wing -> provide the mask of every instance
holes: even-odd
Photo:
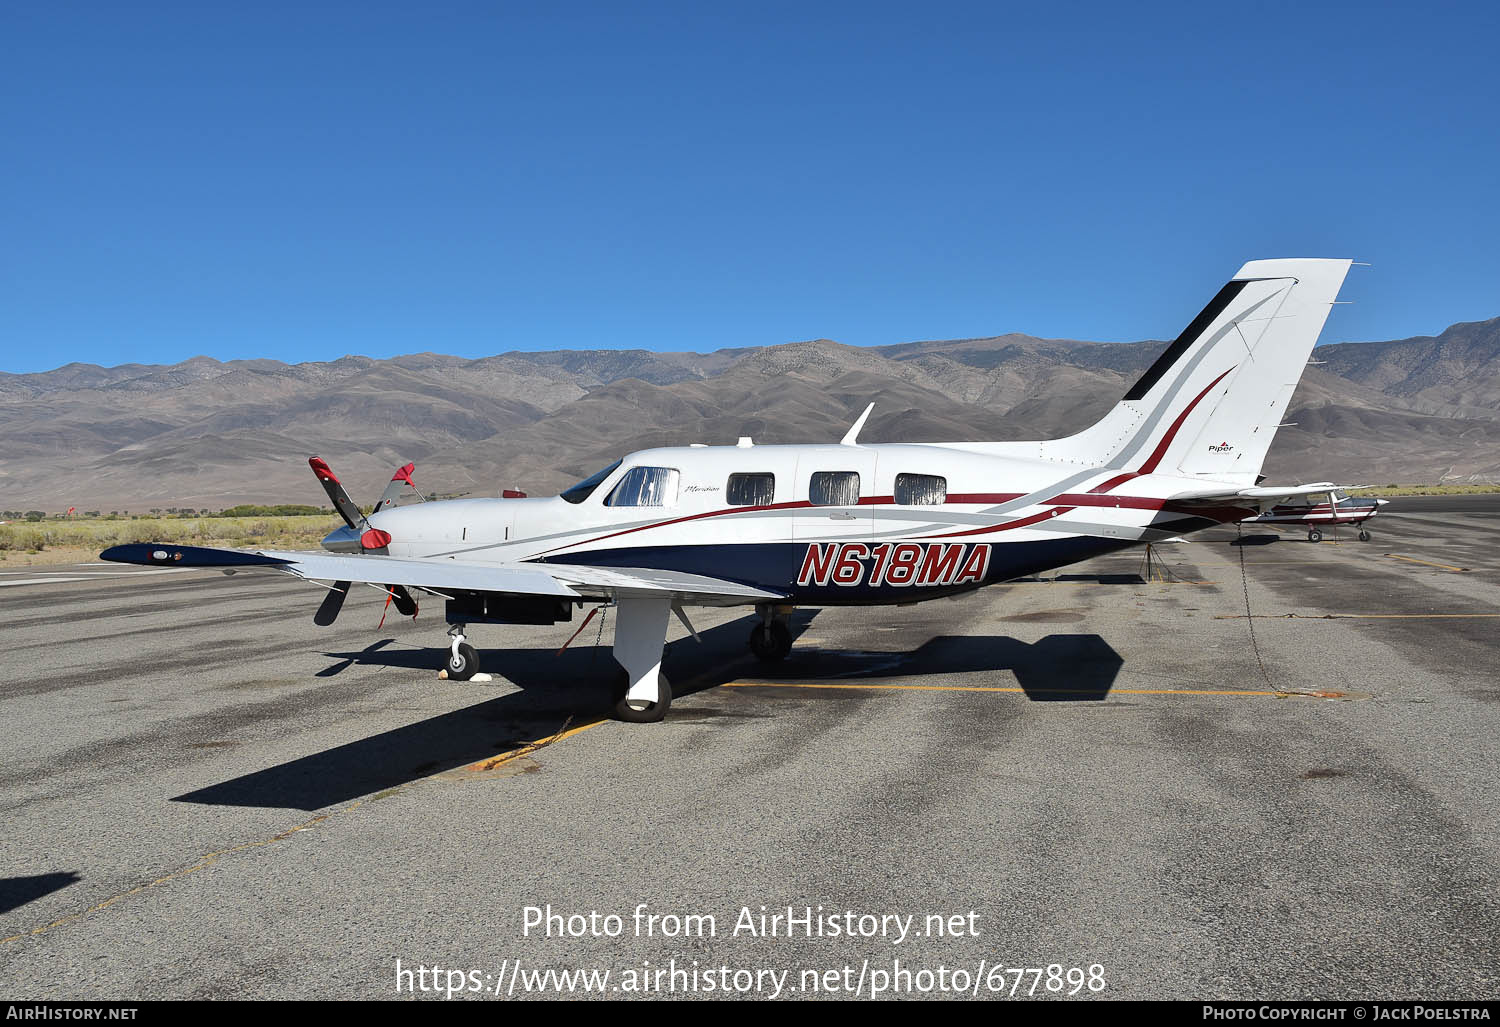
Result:
[[[342,582],[366,582],[383,586],[402,585],[437,593],[478,592],[584,599],[613,599],[621,597],[662,597],[697,605],[738,605],[781,598],[783,594],[706,576],[644,568],[604,568],[570,564],[481,564],[448,559],[420,559],[371,554],[345,554],[268,550],[248,551],[162,544],[134,544],[112,547],[101,554],[102,560],[159,566],[214,567],[230,570],[261,568],[281,571],[303,579]]]
[[[659,569],[600,567],[565,564],[526,565],[545,568],[547,573],[575,588],[579,594],[593,598],[646,597],[671,597],[674,601],[698,605],[737,605],[785,598],[786,593],[770,591],[736,582],[707,576]]]

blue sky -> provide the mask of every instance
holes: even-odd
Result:
[[[196,355],[304,360],[431,350],[475,356],[515,349],[622,347],[707,350],[824,337],[859,345],[1004,333],[1119,341],[1174,336],[1243,260],[1271,256],[1348,256],[1374,264],[1353,273],[1323,341],[1397,338],[1500,315],[1500,81],[1493,50],[1500,22],[1496,4],[1229,4],[436,3],[9,4],[0,16],[0,370],[35,371],[71,362],[172,362]]]

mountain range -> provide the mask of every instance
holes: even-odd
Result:
[[[661,445],[733,443],[741,435],[762,443],[836,441],[868,402],[876,403],[862,442],[998,440],[1053,437],[1075,432],[1103,414],[1167,343],[1096,343],[1015,335],[858,348],[824,340],[698,353],[603,350],[511,352],[475,360],[429,353],[380,360],[350,355],[330,362],[192,359],[172,365],[70,365],[38,374],[0,374],[0,509],[216,509],[242,503],[324,503],[324,497],[305,463],[310,454],[327,458],[358,501],[373,502],[396,466],[415,460],[419,486],[444,494],[497,495],[502,487],[549,495],[630,450]],[[1271,482],[1419,483],[1500,481],[1500,318],[1453,325],[1437,336],[1316,348],[1264,468]]]

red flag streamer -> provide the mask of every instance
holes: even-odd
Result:
[[[555,655],[560,656],[582,632],[589,622],[598,612],[601,607],[594,607],[589,613],[579,627],[561,648],[556,651]]]

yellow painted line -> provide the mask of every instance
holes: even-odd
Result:
[[[1254,619],[1298,619],[1321,620],[1344,619],[1481,619],[1500,618],[1500,613],[1419,614],[1350,614],[1346,613],[1334,614],[1302,614],[1291,613],[1275,615],[1254,615]],[[1213,619],[1245,619],[1245,615],[1216,615]]]
[[[826,689],[835,690],[891,690],[946,691],[988,693],[1016,693],[1041,692],[1051,694],[1100,694],[1102,690],[1094,689],[1023,688],[1019,687],[898,684],[874,683],[821,683],[750,681],[725,682],[721,687]],[[1154,695],[1244,696],[1249,697],[1275,697],[1290,694],[1274,691],[1169,689],[1111,689],[1103,690],[1103,694]]]
[[[1007,585],[1042,584],[1049,584],[1065,586],[1087,586],[1121,588],[1152,584],[1157,585],[1213,585],[1219,583],[1215,581],[1201,581],[1193,580],[1149,581],[1145,580],[1129,582],[1062,581],[1048,580],[1037,581],[1017,581],[1003,583]]]
[[[525,743],[518,748],[475,762],[462,769],[479,772],[490,770],[509,761],[532,754],[540,749],[581,733],[606,722],[603,718],[571,728],[566,728],[551,736]]]
[[[341,814],[360,808],[369,800],[362,799],[343,808],[317,816],[269,838],[249,842],[205,854],[197,862],[118,894],[76,913],[23,932],[0,938],[0,945],[45,933],[57,927],[76,922],[91,914],[101,911],[125,899],[181,878],[214,865],[226,856],[279,842]],[[488,770],[595,727],[606,722],[601,718],[525,744],[515,749],[469,765],[463,769],[478,771]],[[405,789],[423,778],[417,778],[380,793],[378,797],[383,798]]]
[[[1461,573],[1468,572],[1469,568],[1458,567],[1414,558],[1395,554],[1383,554],[1390,558],[1423,565],[1440,568],[1455,573]]]

